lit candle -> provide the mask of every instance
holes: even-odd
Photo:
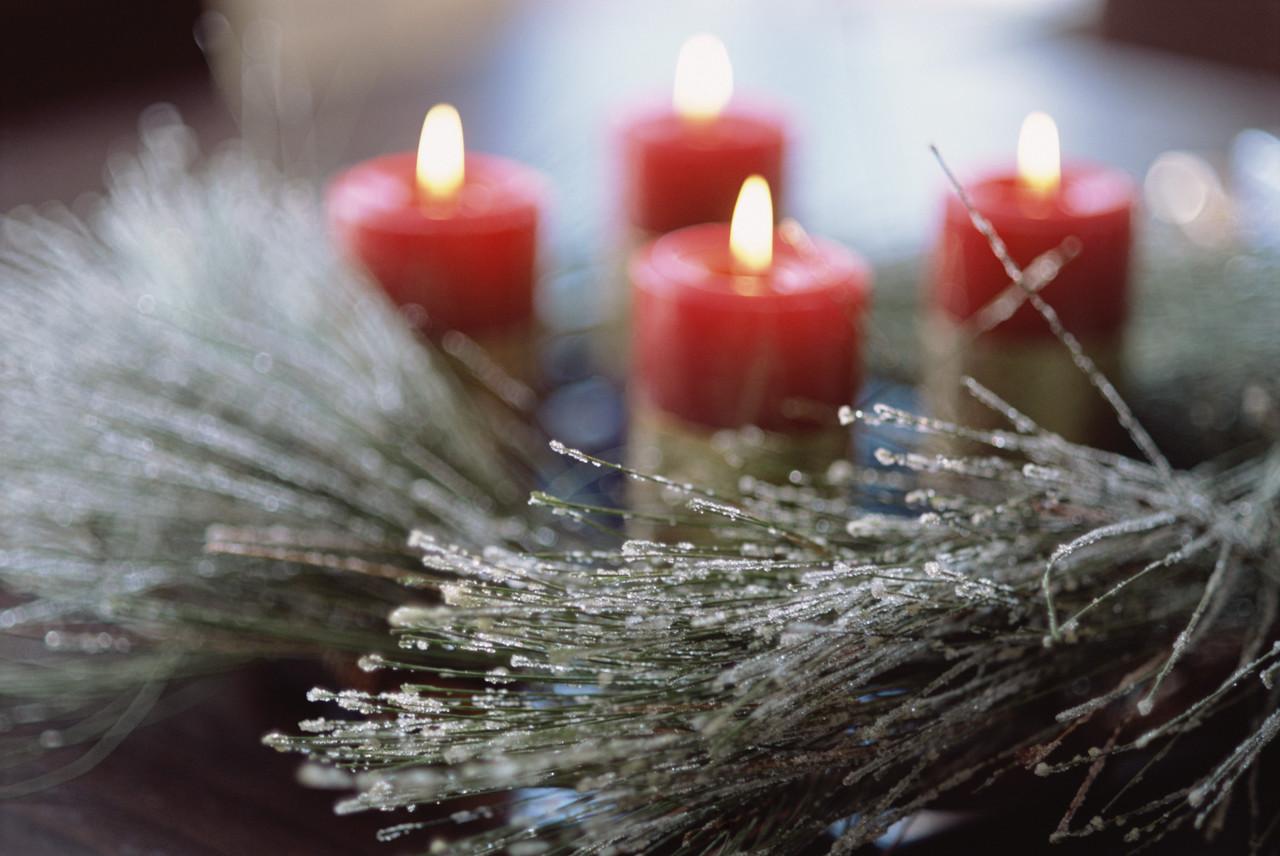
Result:
[[[730,224],[704,224],[669,233],[637,252],[630,267],[634,296],[632,461],[674,477],[696,479],[705,484],[733,483],[741,472],[783,478],[790,469],[815,470],[847,451],[847,433],[837,425],[837,407],[853,401],[859,385],[860,321],[869,303],[871,275],[866,263],[846,248],[802,234],[797,227],[774,228],[769,186],[761,176],[744,181]],[[724,442],[737,429],[747,429],[752,441],[736,448]],[[749,445],[771,456],[753,461]],[[712,444],[698,454],[683,454],[701,444]]]
[[[390,154],[360,163],[337,177],[330,187],[327,200],[330,225],[339,245],[370,272],[396,304],[412,309],[411,316],[432,336],[456,329],[486,344],[510,335],[524,336],[532,325],[538,222],[546,184],[538,173],[513,161],[464,151],[462,126],[455,108],[439,104],[427,114],[417,152]]]
[[[1025,119],[1018,144],[1016,168],[995,172],[965,185],[974,207],[990,221],[1021,268],[1073,236],[1079,241],[1079,252],[1040,293],[1069,331],[1079,338],[1095,361],[1114,377],[1118,371],[1122,336],[1129,303],[1128,277],[1135,184],[1125,173],[1100,165],[1061,161],[1057,128],[1050,116],[1035,112]],[[1100,401],[1033,306],[1024,302],[1011,316],[973,342],[967,340],[960,327],[1012,284],[958,197],[948,193],[931,282],[930,315],[926,329],[926,389],[935,415],[976,423],[989,423],[987,411],[967,405],[968,396],[960,390],[959,374],[969,373],[1046,427],[1075,440],[1097,440],[1107,418]]]
[[[685,42],[677,60],[672,102],[636,111],[623,120],[619,132],[621,186],[627,224],[645,233],[663,233],[694,224],[728,221],[740,186],[750,174],[763,175],[777,195],[782,187],[787,130],[782,117],[768,110],[733,99],[732,67],[724,45],[712,35],[698,35]]]

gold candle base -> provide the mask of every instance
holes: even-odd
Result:
[[[727,495],[735,493],[743,476],[774,484],[787,484],[794,470],[807,474],[825,472],[832,462],[848,458],[851,452],[850,430],[838,425],[797,433],[770,432],[753,426],[731,429],[713,429],[694,424],[662,411],[647,402],[633,402],[625,462],[630,468]],[[684,507],[691,495],[647,481],[632,480],[627,487],[629,509],[647,517],[689,516],[690,512]],[[705,540],[705,531],[699,527],[674,525],[647,519],[632,519],[627,526],[630,537],[651,540]]]
[[[539,345],[541,337],[536,325],[530,324],[515,328],[471,336],[452,330],[440,336],[439,344],[442,350],[463,366],[465,370],[501,399],[521,409],[527,409],[535,405],[535,394],[541,384]]]
[[[606,281],[601,286],[608,291],[608,309],[598,327],[592,332],[591,349],[594,362],[606,376],[619,379],[626,378],[629,371],[632,334],[632,297],[629,267],[632,258],[638,250],[659,237],[661,233],[652,232],[635,227],[628,227],[620,233],[615,253],[606,266],[603,275]]]
[[[1052,337],[1020,340],[981,336],[969,342],[960,324],[935,312],[921,326],[921,336],[924,353],[922,392],[927,415],[975,428],[1010,429],[1008,421],[970,395],[961,384],[962,376],[969,375],[1041,426],[1073,442],[1114,449],[1122,436],[1113,411],[1061,343]],[[1117,336],[1080,340],[1085,352],[1110,382],[1122,383],[1122,340]]]

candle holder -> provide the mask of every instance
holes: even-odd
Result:
[[[772,484],[787,484],[794,472],[807,473],[822,472],[835,461],[849,459],[853,450],[851,431],[832,420],[832,428],[817,427],[801,432],[772,431],[753,426],[714,429],[692,423],[664,411],[650,402],[633,400],[627,451],[627,467],[642,472],[663,474],[671,479],[729,496],[737,494],[744,476]],[[628,507],[639,515],[628,521],[628,534],[634,538],[672,540],[695,540],[702,532],[687,524],[660,522],[652,518],[674,519],[685,513],[682,507],[689,496],[649,480],[632,480],[628,485]]]
[[[1111,449],[1122,441],[1111,409],[1060,342],[1052,338],[1003,339],[987,334],[976,336],[943,312],[929,312],[919,326],[924,361],[921,391],[927,413],[939,419],[979,429],[1008,428],[1008,421],[965,391],[962,378],[968,375],[1034,420],[1042,428],[1072,440],[1087,439],[1095,445]],[[1081,338],[1082,348],[1104,376],[1123,386],[1123,342],[1119,334]],[[957,451],[954,439],[945,444],[950,451]]]
[[[792,471],[815,472],[849,453],[848,434],[837,426],[836,409],[852,401],[860,382],[860,320],[869,300],[870,270],[860,258],[843,247],[809,237],[795,224],[774,228],[768,183],[757,176],[744,181],[731,223],[696,226],[662,236],[634,256],[630,272],[634,298],[634,362],[632,378],[632,427],[628,456],[635,468],[727,492],[735,491],[742,475],[785,483]],[[660,489],[644,485],[632,492],[633,508],[646,514],[669,514],[671,509]]]
[[[1121,378],[1123,338],[1129,312],[1129,268],[1135,187],[1128,176],[1116,170],[1087,163],[1058,164],[1056,132],[1047,116],[1033,114],[1024,125],[1017,172],[996,171],[965,185],[964,197],[947,196],[921,326],[924,355],[923,393],[932,416],[976,427],[996,427],[1001,418],[965,394],[959,379],[968,374],[1044,428],[1073,441],[1113,448],[1121,441],[1106,404],[1034,305],[1026,299],[990,329],[974,330],[981,314],[1014,287],[1011,271],[1070,245],[1045,283],[1019,280],[1054,310],[1055,322],[1075,337],[1107,378]],[[1052,156],[1047,163],[1027,142],[1037,134],[1049,134],[1046,144]],[[999,255],[993,253],[988,233],[992,230],[1000,236]]]
[[[455,330],[447,331],[439,337],[439,346],[459,363],[487,389],[503,400],[526,406],[532,403],[528,398],[545,385],[541,370],[542,346],[545,332],[540,325],[529,323],[506,329],[470,334]]]
[[[604,272],[604,287],[608,293],[608,304],[601,321],[591,340],[592,359],[609,377],[625,381],[631,361],[633,300],[629,275],[630,260],[644,247],[661,237],[663,233],[631,224],[618,227],[616,240]]]

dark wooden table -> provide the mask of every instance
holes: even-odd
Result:
[[[298,720],[321,712],[302,697],[309,683],[332,684],[332,678],[311,663],[258,664],[235,673],[208,679],[184,691],[196,694],[198,702],[182,712],[134,732],[117,751],[85,775],[50,790],[0,804],[0,853],[27,856],[239,856],[243,854],[291,854],[321,856],[377,851],[396,855],[402,848],[375,845],[375,829],[392,822],[383,813],[338,817],[331,810],[338,794],[299,787],[295,777],[300,760],[261,746],[260,736],[273,729],[293,729]]]
[[[180,714],[136,731],[118,750],[86,775],[53,789],[0,804],[0,854],[19,856],[247,856],[253,854],[316,856],[364,853],[391,855],[426,852],[431,838],[417,835],[394,843],[377,843],[377,828],[429,816],[429,811],[336,816],[330,809],[341,793],[301,788],[295,777],[300,760],[260,746],[259,737],[272,729],[285,729],[322,709],[303,700],[304,687],[317,683],[332,687],[330,673],[310,663],[295,662],[259,665],[202,682],[203,700]],[[942,856],[961,853],[1016,854],[1051,852],[1056,856],[1092,856],[1129,851],[1111,836],[1077,840],[1050,847],[1045,841],[1077,783],[1069,777],[1044,780],[1025,773],[1015,773],[980,805],[989,813],[994,805],[1008,809],[984,816],[974,815],[974,802],[961,799],[944,808],[969,815],[971,819],[928,839],[892,848],[901,856]],[[1208,855],[1238,853],[1244,842],[1237,836],[1209,844],[1185,832],[1166,841],[1159,852]],[[811,850],[815,856],[826,851],[820,844]],[[866,847],[865,854],[883,852]]]

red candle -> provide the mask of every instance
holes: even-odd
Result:
[[[1007,246],[1012,258],[1022,267],[1073,235],[1081,241],[1081,251],[1040,294],[1055,310],[1069,332],[1087,340],[1117,335],[1123,326],[1129,304],[1128,283],[1132,214],[1136,188],[1130,177],[1120,171],[1092,164],[1074,163],[1059,167],[1057,132],[1045,114],[1032,114],[1024,126],[1019,148],[1019,169],[992,173],[965,187],[975,207],[990,221]],[[1009,278],[957,197],[948,194],[933,283],[933,303],[952,319],[962,322],[987,305],[1009,285]],[[1025,304],[989,334],[992,338],[1029,339],[1051,337],[1049,327],[1031,305]]]
[[[797,432],[835,424],[834,409],[853,400],[859,384],[860,318],[868,306],[871,277],[868,266],[854,253],[824,240],[788,238],[787,230],[774,230],[767,183],[755,176],[746,182],[731,225],[706,223],[662,236],[635,254],[630,268],[634,292],[634,386],[637,402],[697,428],[714,429],[752,425],[778,432]]]
[[[762,175],[778,193],[783,185],[783,163],[787,137],[785,120],[770,110],[732,101],[732,72],[724,45],[712,36],[696,36],[684,44],[678,61],[673,103],[640,110],[623,121],[618,133],[622,195],[628,224],[645,232],[662,233],[698,223],[729,221],[741,183],[752,174]]]
[[[1106,446],[1117,445],[1114,416],[1033,306],[1025,301],[1011,316],[975,340],[962,325],[1010,286],[1009,277],[957,197],[948,196],[936,257],[929,311],[924,324],[924,394],[933,416],[974,426],[1001,427],[1004,422],[962,390],[961,376],[970,375],[1045,428],[1074,441]],[[1072,236],[1080,241],[1080,252],[1039,293],[1107,377],[1122,381],[1122,335],[1129,304],[1128,280],[1134,184],[1125,174],[1105,167],[1079,163],[1061,165],[1056,127],[1047,115],[1029,115],[1019,141],[1017,169],[993,173],[965,187],[976,209],[991,222],[1017,264],[1023,267]]]
[[[393,154],[365,161],[338,176],[330,186],[327,203],[330,226],[340,246],[371,273],[397,305],[421,308],[420,326],[434,335],[452,329],[483,338],[529,327],[532,321],[539,211],[545,194],[545,182],[539,173],[514,162],[489,155],[464,153],[461,126],[452,107],[440,104],[428,114],[419,151]]]

